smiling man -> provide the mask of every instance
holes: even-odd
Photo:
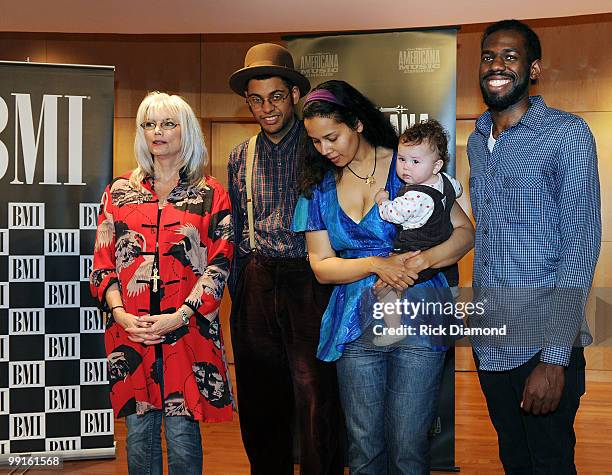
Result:
[[[243,442],[251,465],[251,474],[270,475],[293,475],[293,449],[292,428],[297,421],[299,437],[301,473],[314,475],[339,474],[343,473],[343,461],[339,438],[341,414],[338,399],[335,366],[315,359],[321,320],[333,288],[318,284],[307,261],[304,235],[290,230],[298,194],[296,185],[299,147],[304,128],[295,113],[296,103],[311,88],[308,79],[295,70],[291,54],[280,45],[266,43],[254,46],[246,53],[245,66],[230,77],[230,86],[234,92],[244,97],[254,118],[262,126],[255,143],[243,142],[231,152],[228,165],[228,181],[234,225],[235,245],[234,265],[229,284],[232,300],[231,329],[236,371],[240,423]],[[252,227],[247,216],[247,153],[252,145],[254,154],[251,186],[253,210]]]
[[[537,35],[526,25],[515,20],[504,20],[489,26],[482,36],[479,78],[482,95],[489,110],[480,117],[468,141],[468,156],[471,168],[470,187],[473,212],[476,222],[473,286],[488,295],[489,322],[506,325],[512,337],[505,340],[473,340],[474,350],[481,387],[486,398],[490,416],[498,435],[500,457],[507,474],[575,474],[574,454],[575,438],[573,423],[584,388],[584,347],[592,341],[584,319],[584,308],[600,249],[601,231],[599,184],[594,138],[584,120],[574,115],[548,107],[540,96],[529,97],[530,86],[541,74],[541,46]]]

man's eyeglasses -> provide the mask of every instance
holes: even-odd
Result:
[[[251,95],[247,96],[246,101],[252,109],[261,109],[265,101],[268,101],[268,103],[275,107],[280,106],[287,98],[291,94],[291,90],[286,93],[278,92],[273,93],[267,98],[263,98],[257,95]]]
[[[175,128],[180,125],[176,122],[172,120],[167,119],[160,122],[159,123],[161,129],[166,130],[171,130]],[[158,122],[154,121],[146,121],[140,124],[143,129],[148,130],[152,130],[156,129]]]

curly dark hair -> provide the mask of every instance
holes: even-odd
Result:
[[[428,121],[416,123],[407,129],[399,136],[399,145],[418,145],[426,141],[432,149],[435,149],[440,159],[446,164],[449,160],[448,147],[448,134],[442,125],[436,119],[429,119]]]
[[[392,149],[397,148],[397,132],[391,123],[377,107],[365,96],[347,82],[339,80],[331,80],[316,86],[311,92],[323,89],[330,91],[342,105],[322,100],[315,100],[306,104],[302,112],[303,119],[311,119],[316,117],[329,118],[333,119],[339,123],[343,123],[355,131],[360,122],[363,126],[361,137],[374,147],[380,146]],[[302,138],[300,158],[300,169],[298,181],[298,190],[307,197],[311,197],[313,187],[320,182],[328,171],[333,170],[339,178],[343,169],[334,165],[317,151],[312,142],[305,133]]]
[[[518,32],[523,36],[525,43],[527,54],[527,60],[529,64],[538,59],[542,59],[542,53],[541,44],[538,35],[526,24],[514,19],[508,19],[499,21],[488,26],[483,33],[481,40],[481,50],[486,39],[495,32],[509,30]]]

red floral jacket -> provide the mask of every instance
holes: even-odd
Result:
[[[186,415],[202,421],[224,421],[232,419],[233,397],[224,353],[219,320],[219,306],[230,268],[233,244],[230,204],[227,192],[213,177],[207,177],[207,188],[192,187],[181,181],[168,196],[166,206],[159,212],[158,199],[149,180],[144,182],[142,191],[130,187],[128,174],[113,180],[102,196],[90,284],[92,293],[103,310],[108,311],[104,295],[111,284],[118,282],[126,312],[136,315],[149,315],[154,258],[158,255],[160,303],[161,313],[172,313],[184,303],[194,310],[190,323],[168,334],[162,344],[164,388],[163,400],[157,375],[153,368],[156,358],[155,347],[131,342],[123,328],[109,317],[105,334],[105,345],[108,358],[111,399],[116,418],[163,408],[166,416]]]

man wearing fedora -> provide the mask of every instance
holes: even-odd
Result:
[[[240,422],[243,442],[251,465],[251,475],[293,474],[293,427],[296,422],[300,451],[301,474],[343,474],[343,461],[339,438],[341,414],[338,400],[335,366],[316,360],[320,323],[332,289],[317,282],[307,261],[304,236],[291,231],[292,218],[298,196],[296,184],[300,142],[305,135],[302,123],[296,116],[295,109],[298,100],[310,90],[309,80],[295,69],[290,52],[280,45],[266,43],[254,46],[246,53],[245,66],[229,78],[231,90],[244,97],[261,130],[256,140],[242,142],[231,151],[228,166],[228,184],[233,210],[235,253],[229,285],[232,301],[231,329],[236,372]],[[250,224],[247,207],[247,155],[253,145],[250,189],[252,208]]]

